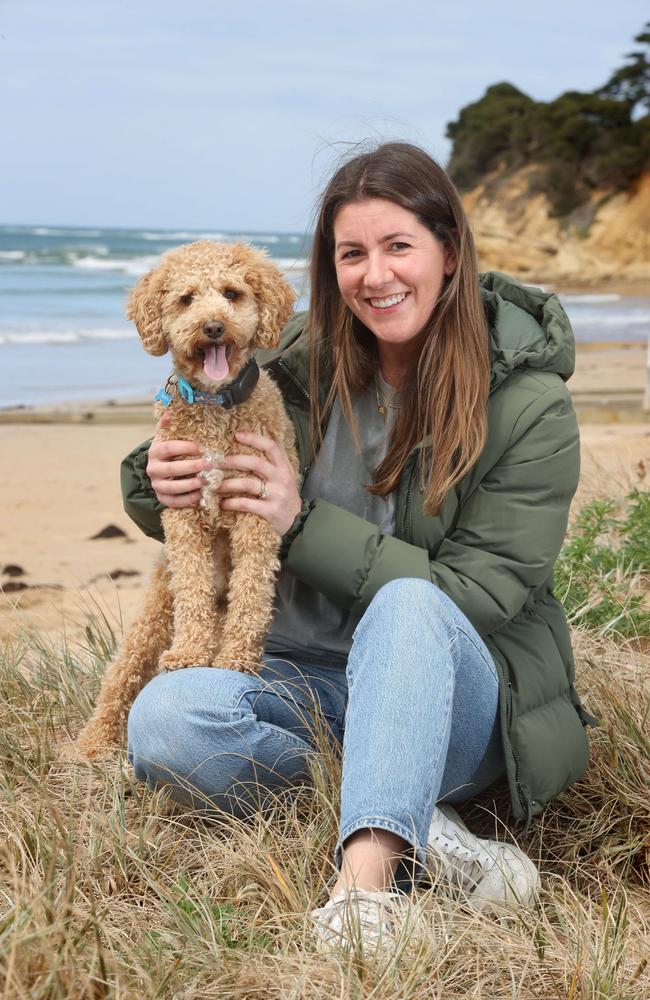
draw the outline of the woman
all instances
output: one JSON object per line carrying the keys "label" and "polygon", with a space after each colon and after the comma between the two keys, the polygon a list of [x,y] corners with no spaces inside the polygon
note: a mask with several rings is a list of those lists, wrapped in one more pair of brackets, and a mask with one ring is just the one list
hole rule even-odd
{"label": "woman", "polygon": [[[253,434],[240,436],[260,457],[232,456],[223,466],[243,473],[221,485],[222,507],[265,517],[284,538],[276,613],[260,678],[201,667],[156,677],[138,696],[129,720],[129,746],[136,773],[142,780],[190,785],[222,808],[242,812],[259,804],[260,793],[306,777],[313,742],[308,711],[315,704],[343,751],[338,876],[327,904],[312,914],[322,939],[344,941],[351,907],[358,916],[365,940],[375,943],[387,930],[398,889],[409,888],[424,866],[434,865],[438,877],[459,887],[477,908],[498,900],[525,903],[533,899],[539,879],[535,867],[518,848],[469,835],[447,803],[470,799],[506,770],[514,816],[529,820],[555,795],[583,774],[587,764],[586,718],[573,688],[573,664],[566,620],[552,590],[552,568],[562,543],[578,475],[579,449],[577,423],[564,382],[573,371],[573,342],[568,321],[556,298],[498,275],[478,276],[473,241],[458,195],[445,173],[422,149],[392,142],[353,158],[336,172],[323,194],[312,250],[310,310],[288,323],[280,350],[267,359],[295,426],[305,476],[300,496],[278,444]],[[184,506],[198,502],[203,464],[195,445],[153,440],[124,460],[126,510],[147,533],[159,536],[159,505]]]}

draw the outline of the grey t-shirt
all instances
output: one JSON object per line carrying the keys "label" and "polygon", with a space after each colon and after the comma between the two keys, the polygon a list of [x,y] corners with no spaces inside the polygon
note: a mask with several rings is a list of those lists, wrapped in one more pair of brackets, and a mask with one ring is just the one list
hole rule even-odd
{"label": "grey t-shirt", "polygon": [[[384,534],[393,534],[395,503],[392,493],[385,498],[368,493],[364,487],[372,482],[373,472],[386,453],[388,438],[395,414],[394,407],[388,407],[386,420],[378,411],[375,383],[371,383],[367,391],[352,395],[352,406],[359,433],[361,452],[357,450],[353,436],[337,399],[334,404],[322,445],[306,478],[303,489],[303,498],[309,500],[322,498],[377,525]],[[284,564],[278,579],[274,618],[265,649],[271,653],[296,653],[302,661],[344,668],[359,617],[331,602],[322,594],[298,580]],[[380,379],[379,386],[383,400],[390,395],[391,387]]]}

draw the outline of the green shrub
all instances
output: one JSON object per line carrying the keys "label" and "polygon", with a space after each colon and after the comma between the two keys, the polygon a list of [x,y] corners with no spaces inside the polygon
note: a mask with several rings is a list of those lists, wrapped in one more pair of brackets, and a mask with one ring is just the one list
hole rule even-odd
{"label": "green shrub", "polygon": [[650,574],[650,491],[633,490],[627,497],[622,511],[618,511],[616,501],[609,499],[597,499],[585,506],[578,514],[555,568],[555,590],[563,603],[570,622],[598,631],[599,635],[614,634],[624,638],[650,636],[650,608],[646,602],[643,586]]}

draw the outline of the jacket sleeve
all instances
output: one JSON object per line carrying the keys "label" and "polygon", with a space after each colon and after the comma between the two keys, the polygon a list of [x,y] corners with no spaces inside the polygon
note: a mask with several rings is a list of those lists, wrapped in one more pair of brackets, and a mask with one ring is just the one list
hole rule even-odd
{"label": "jacket sleeve", "polygon": [[127,514],[145,534],[160,541],[164,540],[160,517],[163,507],[157,500],[146,472],[147,457],[151,438],[136,447],[121,463],[121,488],[124,508]]}
{"label": "jacket sleeve", "polygon": [[299,578],[344,607],[361,613],[381,586],[392,579],[409,576],[431,580],[453,599],[481,635],[488,635],[503,626],[522,609],[530,592],[549,579],[565,535],[570,503],[577,484],[579,469],[579,436],[575,414],[566,388],[562,385],[547,390],[531,402],[516,421],[505,450],[464,499],[454,530],[440,543],[433,559],[428,550],[380,533],[374,524],[318,499],[303,518],[301,528],[288,549],[288,566]]}

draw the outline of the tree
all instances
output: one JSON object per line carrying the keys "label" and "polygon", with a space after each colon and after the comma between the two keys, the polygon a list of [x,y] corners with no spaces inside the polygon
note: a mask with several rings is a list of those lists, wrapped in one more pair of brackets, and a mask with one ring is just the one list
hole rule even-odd
{"label": "tree", "polygon": [[525,161],[529,140],[526,123],[535,104],[532,99],[509,83],[504,82],[489,87],[481,100],[462,108],[457,121],[448,123],[446,135],[454,141],[449,169],[451,175],[460,187],[471,187],[484,174],[495,167],[504,156],[509,161],[518,155]]}
{"label": "tree", "polygon": [[650,61],[647,57],[650,53],[650,22],[647,22],[642,32],[635,37],[634,41],[645,46],[645,50],[638,50],[629,53],[624,57],[628,60],[628,64],[615,71],[605,85],[600,89],[599,93],[617,100],[627,103],[631,113],[636,106],[640,105],[650,112]]}

